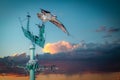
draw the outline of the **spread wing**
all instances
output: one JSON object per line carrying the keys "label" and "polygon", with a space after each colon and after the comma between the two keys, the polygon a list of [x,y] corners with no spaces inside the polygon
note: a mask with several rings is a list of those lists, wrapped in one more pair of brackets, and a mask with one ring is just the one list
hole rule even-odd
{"label": "spread wing", "polygon": [[49,11],[42,9],[41,8],[41,13],[46,14],[47,13],[51,13]]}
{"label": "spread wing", "polygon": [[63,24],[55,18],[53,19],[51,19],[50,22],[54,24],[64,32],[68,35],[69,35],[69,33]]}

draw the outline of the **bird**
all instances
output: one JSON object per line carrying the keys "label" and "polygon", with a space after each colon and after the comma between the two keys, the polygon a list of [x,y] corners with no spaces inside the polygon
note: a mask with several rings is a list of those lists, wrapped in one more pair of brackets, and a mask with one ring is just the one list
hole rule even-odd
{"label": "bird", "polygon": [[41,8],[41,12],[37,13],[37,17],[42,20],[43,24],[44,22],[48,22],[48,21],[52,23],[62,30],[62,31],[68,35],[69,35],[69,33],[66,28],[57,18],[58,17],[52,14],[50,14],[52,13],[46,10],[42,9]]}

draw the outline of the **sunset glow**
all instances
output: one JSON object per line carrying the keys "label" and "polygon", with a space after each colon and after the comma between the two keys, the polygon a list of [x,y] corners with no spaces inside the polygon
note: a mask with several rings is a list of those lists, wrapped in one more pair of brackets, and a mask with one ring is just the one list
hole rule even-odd
{"label": "sunset glow", "polygon": [[[51,74],[47,75],[41,74],[37,75],[36,80],[68,80],[66,79],[73,80],[119,80],[120,78],[120,73],[118,72],[114,73],[108,73],[110,74],[102,73],[94,73],[80,74],[72,75],[58,74]],[[5,76],[0,75],[0,79],[3,80],[29,80],[29,76],[24,76],[10,75],[3,75]]]}

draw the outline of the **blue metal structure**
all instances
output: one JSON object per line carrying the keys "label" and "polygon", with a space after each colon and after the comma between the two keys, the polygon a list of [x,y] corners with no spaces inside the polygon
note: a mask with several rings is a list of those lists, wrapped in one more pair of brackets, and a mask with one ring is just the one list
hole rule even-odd
{"label": "blue metal structure", "polygon": [[29,25],[30,15],[27,15],[28,20],[27,25],[27,29],[25,29],[22,25],[22,30],[25,36],[26,37],[30,40],[31,40],[32,43],[36,44],[41,47],[43,48],[45,43],[44,33],[45,25],[44,24],[40,25],[37,25],[39,29],[39,36],[34,35],[30,32],[29,27]]}
{"label": "blue metal structure", "polygon": [[29,49],[30,51],[30,59],[27,64],[26,66],[29,71],[30,75],[30,80],[35,80],[35,71],[41,71],[48,70],[48,69],[52,71],[57,70],[55,69],[59,69],[54,65],[50,66],[46,67],[48,66],[39,66],[38,62],[35,58],[35,47],[36,43],[38,46],[43,48],[45,43],[45,39],[44,34],[45,30],[45,26],[42,22],[42,25],[37,24],[37,25],[39,29],[39,35],[37,36],[38,35],[34,35],[30,32],[29,27],[30,17],[31,17],[28,13],[27,18],[27,25],[26,30],[22,25],[21,27],[24,34],[26,38],[28,38],[31,42],[32,43]]}
{"label": "blue metal structure", "polygon": [[27,69],[29,70],[30,76],[30,80],[35,80],[35,71],[39,66],[37,62],[37,60],[35,60],[35,44],[36,44],[41,47],[43,48],[45,43],[44,33],[45,25],[44,24],[40,25],[42,26],[38,25],[39,31],[39,36],[34,35],[30,32],[29,27],[30,16],[31,17],[30,15],[27,15],[27,19],[28,19],[27,23],[27,27],[26,30],[23,26],[21,27],[24,34],[26,38],[28,38],[31,42],[32,43],[29,49],[30,51],[30,59],[28,63],[27,64]]}

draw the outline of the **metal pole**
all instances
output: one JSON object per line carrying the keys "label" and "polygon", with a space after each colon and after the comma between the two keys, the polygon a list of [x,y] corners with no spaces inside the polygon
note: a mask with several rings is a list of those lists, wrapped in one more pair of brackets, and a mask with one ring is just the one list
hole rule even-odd
{"label": "metal pole", "polygon": [[[30,49],[30,62],[32,63],[33,62],[34,64],[35,54],[35,44],[32,44],[29,49]],[[36,69],[32,68],[30,70],[30,80],[35,80],[35,70]],[[30,65],[33,67],[35,65]]]}
{"label": "metal pole", "polygon": [[31,17],[28,12],[27,18],[28,18],[27,25],[27,29],[29,32],[29,25],[30,17]]}

